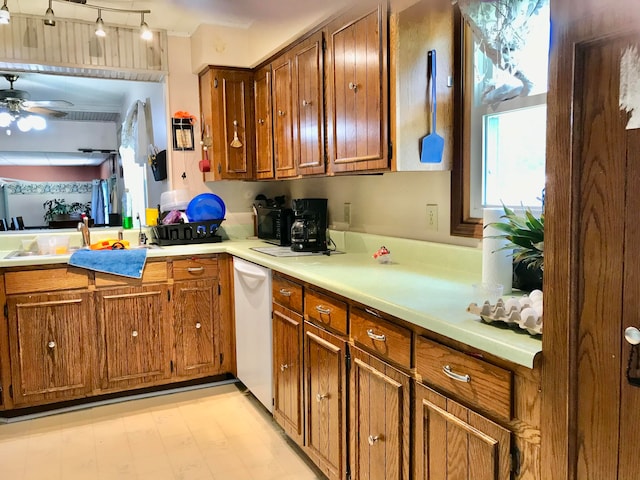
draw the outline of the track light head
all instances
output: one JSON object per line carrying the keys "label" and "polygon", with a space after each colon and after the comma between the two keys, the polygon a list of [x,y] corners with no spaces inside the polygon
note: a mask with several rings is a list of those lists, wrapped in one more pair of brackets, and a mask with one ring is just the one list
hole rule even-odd
{"label": "track light head", "polygon": [[9,24],[10,22],[10,13],[7,6],[7,0],[4,0],[3,6],[0,9],[0,24]]}
{"label": "track light head", "polygon": [[54,12],[52,8],[52,0],[49,0],[49,5],[45,13],[45,17],[43,21],[45,26],[52,26],[52,27],[56,26],[55,16]]}
{"label": "track light head", "polygon": [[98,9],[98,17],[96,21],[96,27],[95,32],[96,36],[101,37],[105,37],[106,35],[104,22],[101,16],[101,11],[102,10]]}
{"label": "track light head", "polygon": [[145,22],[144,17],[144,13],[141,13],[140,35],[141,38],[146,41],[149,41],[153,39],[153,34],[149,28],[148,24]]}

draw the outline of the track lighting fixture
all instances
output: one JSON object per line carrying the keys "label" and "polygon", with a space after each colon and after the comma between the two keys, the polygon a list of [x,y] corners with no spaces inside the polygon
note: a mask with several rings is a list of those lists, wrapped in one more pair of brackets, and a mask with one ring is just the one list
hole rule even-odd
{"label": "track lighting fixture", "polygon": [[[102,12],[129,13],[141,13],[140,35],[142,39],[148,41],[153,39],[153,34],[146,22],[145,23],[144,14],[150,14],[151,10],[138,10],[115,8],[93,5],[86,3],[86,0],[54,0],[57,2],[66,3],[66,4],[98,10],[98,17],[96,21],[96,27],[95,32],[96,36],[101,37],[107,36],[104,23],[102,16]],[[48,26],[56,26],[55,16],[52,7],[53,0],[49,0],[49,6],[45,13],[44,24]],[[4,6],[0,11],[0,23],[8,23],[9,12],[6,8],[6,0],[4,0]],[[5,14],[7,18],[6,22],[2,22]]]}
{"label": "track lighting fixture", "polygon": [[0,24],[9,24],[10,22],[10,13],[7,6],[7,0],[4,0],[3,6],[0,9]]}
{"label": "track lighting fixture", "polygon": [[96,36],[101,37],[105,37],[106,33],[104,29],[104,22],[101,15],[101,9],[98,9],[98,17],[96,21],[96,27],[95,32]]}
{"label": "track lighting fixture", "polygon": [[52,0],[49,0],[49,5],[45,13],[45,17],[43,21],[46,26],[50,26],[54,27],[56,25],[55,16],[54,12],[52,8]]}
{"label": "track lighting fixture", "polygon": [[153,34],[149,28],[148,24],[145,22],[144,17],[144,12],[141,12],[140,36],[143,40],[148,41],[149,41],[153,39]]}

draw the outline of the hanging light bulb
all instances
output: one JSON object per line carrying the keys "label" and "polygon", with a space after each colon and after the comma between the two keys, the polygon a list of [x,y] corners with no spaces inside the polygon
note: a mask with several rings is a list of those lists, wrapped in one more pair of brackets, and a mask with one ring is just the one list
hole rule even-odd
{"label": "hanging light bulb", "polygon": [[46,26],[56,26],[55,16],[54,12],[52,8],[52,0],[49,0],[49,5],[45,13],[45,17],[43,21]]}
{"label": "hanging light bulb", "polygon": [[31,115],[27,118],[30,118],[31,128],[37,131],[39,131],[44,130],[47,126],[47,124],[45,118],[41,116],[35,115]]}
{"label": "hanging light bulb", "polygon": [[0,9],[0,24],[9,24],[10,22],[10,13],[7,6],[7,0],[4,0],[3,6]]}
{"label": "hanging light bulb", "polygon": [[103,20],[101,16],[101,9],[98,9],[98,17],[96,23],[96,27],[95,32],[96,36],[101,37],[105,37],[106,33],[104,29],[104,24]]}
{"label": "hanging light bulb", "polygon": [[149,41],[153,39],[153,33],[152,33],[144,19],[144,13],[141,13],[140,35],[141,38],[146,41]]}
{"label": "hanging light bulb", "polygon": [[22,132],[27,132],[31,130],[32,126],[31,121],[29,117],[22,117],[18,119],[17,123],[18,129]]}

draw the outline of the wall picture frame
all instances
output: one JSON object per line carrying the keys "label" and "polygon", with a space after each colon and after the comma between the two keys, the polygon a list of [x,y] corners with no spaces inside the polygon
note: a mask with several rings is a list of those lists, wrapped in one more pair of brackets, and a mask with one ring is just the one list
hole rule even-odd
{"label": "wall picture frame", "polygon": [[186,118],[172,118],[172,126],[173,150],[184,151],[192,151],[195,149],[194,144],[194,137],[193,126],[190,119]]}

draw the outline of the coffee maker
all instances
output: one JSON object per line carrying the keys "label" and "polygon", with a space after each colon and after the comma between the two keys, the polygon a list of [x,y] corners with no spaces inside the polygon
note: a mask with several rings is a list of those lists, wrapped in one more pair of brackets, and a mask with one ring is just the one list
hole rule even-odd
{"label": "coffee maker", "polygon": [[291,228],[291,250],[302,252],[322,252],[327,250],[327,240],[326,236],[327,224],[327,199],[311,198],[305,199],[292,199],[292,207],[294,214],[294,221]]}

